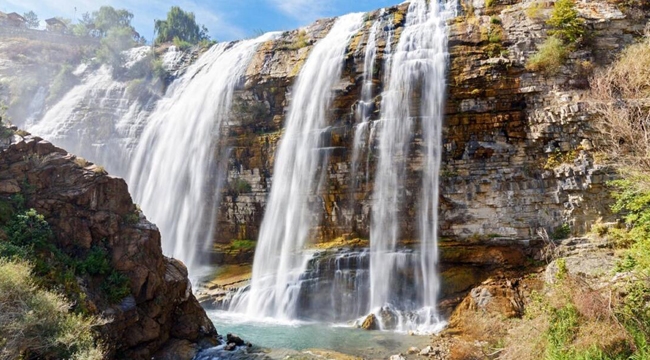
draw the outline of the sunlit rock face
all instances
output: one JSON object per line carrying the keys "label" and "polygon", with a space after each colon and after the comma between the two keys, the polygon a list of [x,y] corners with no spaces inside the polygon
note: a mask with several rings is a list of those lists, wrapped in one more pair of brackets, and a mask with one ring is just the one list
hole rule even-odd
{"label": "sunlit rock face", "polygon": [[[524,64],[546,37],[545,22],[525,15],[529,2],[497,0],[487,9],[483,1],[459,1],[456,17],[447,21],[447,67],[440,156],[438,210],[439,215],[441,298],[451,302],[490,274],[516,271],[526,265],[541,240],[553,236],[557,228],[566,223],[574,235],[585,232],[595,219],[610,216],[604,184],[612,174],[593,157],[594,136],[589,115],[582,100],[591,68],[609,63],[620,50],[642,33],[647,22],[647,14],[623,13],[603,0],[576,4],[592,32],[594,41],[574,53],[554,77],[527,71]],[[297,96],[296,82],[318,43],[328,36],[337,20],[326,19],[259,44],[234,87],[228,114],[220,114],[210,160],[218,163],[205,184],[221,197],[210,196],[198,201],[212,216],[199,224],[216,244],[214,258],[236,263],[249,262],[269,205],[269,197],[278,179],[279,142],[288,134],[286,119]],[[406,31],[409,3],[365,14],[359,31],[350,39],[343,57],[341,75],[332,83],[333,93],[319,128],[318,150],[327,153],[326,161],[317,165],[316,173],[321,174],[317,189],[295,194],[310,210],[305,244],[339,242],[344,249],[350,239],[372,240],[373,213],[378,197],[377,176],[382,170],[379,120],[386,111],[383,93],[388,90],[391,73],[390,55],[395,53]],[[80,154],[110,167],[128,169],[130,149],[134,149],[159,99],[171,93],[134,98],[127,90],[128,84],[107,82],[71,108],[68,118],[90,125],[62,127],[61,138],[79,136]],[[370,266],[364,255],[364,247],[302,260],[306,270],[298,276],[306,288],[299,291],[297,310],[302,318],[324,319],[342,310],[363,315],[371,309],[342,302],[354,293],[363,300],[371,279],[366,271]],[[422,230],[418,207],[424,177],[429,175],[425,129],[417,115],[424,95],[415,89],[408,96],[415,117],[404,146],[409,152],[403,160],[404,169],[393,217],[398,255],[418,248]],[[181,72],[173,72],[177,80],[195,55],[180,56],[172,49],[165,61],[179,59]],[[408,288],[413,275],[406,272],[393,281]],[[80,87],[92,74],[101,75],[101,68],[82,73]],[[41,121],[60,104],[45,105]],[[336,292],[332,305],[324,306],[324,296]],[[409,292],[392,285],[396,294]],[[499,32],[499,39],[487,35]],[[74,88],[62,97],[74,95]],[[410,258],[405,267],[416,262]]]}
{"label": "sunlit rock face", "polygon": [[[611,175],[594,161],[592,143],[594,139],[585,105],[582,101],[586,76],[575,69],[587,61],[597,66],[611,61],[613,55],[633,40],[635,31],[643,32],[646,20],[624,15],[614,7],[599,2],[596,10],[579,4],[578,8],[594,29],[595,43],[570,60],[557,76],[549,77],[524,70],[526,60],[547,35],[543,21],[528,18],[525,13],[527,3],[512,1],[487,9],[475,3],[473,15],[467,14],[468,4],[461,1],[458,17],[449,22],[449,62],[440,176],[440,232],[443,237],[457,239],[499,238],[532,239],[545,230],[550,236],[558,226],[568,223],[576,234],[585,231],[595,219],[609,214],[608,205],[603,200],[604,183]],[[328,118],[329,129],[324,142],[331,151],[326,168],[326,183],[318,196],[309,196],[322,210],[311,233],[315,241],[328,241],[344,236],[369,238],[375,179],[378,157],[377,130],[373,125],[381,113],[381,93],[385,90],[387,71],[385,55],[395,48],[403,30],[407,5],[369,13],[362,31],[351,43],[343,74],[338,84]],[[257,239],[272,182],[275,149],[281,137],[284,117],[291,100],[291,87],[314,43],[326,34],[332,22],[322,21],[302,30],[287,33],[279,40],[261,47],[248,70],[246,88],[235,93],[235,99],[245,104],[241,113],[233,117],[230,128],[232,135],[224,145],[231,149],[229,179],[220,207],[215,242],[227,244],[234,239]],[[404,199],[406,203],[417,204],[423,166],[422,134],[417,124],[410,143],[413,150],[407,162]],[[399,212],[400,239],[418,239],[417,207]],[[374,88],[371,103],[361,98],[367,79],[364,72],[368,44],[375,47],[376,55],[372,78]],[[499,17],[502,34],[498,53],[482,36],[491,25],[490,17]],[[393,19],[394,30],[387,24],[374,28],[375,20],[381,16]],[[360,105],[368,119],[367,124],[359,117]],[[305,40],[300,48],[290,47],[300,38]],[[234,185],[240,182],[250,184],[241,191]],[[377,39],[375,45],[367,39],[374,31]],[[362,135],[357,132],[359,126],[367,128]],[[558,151],[563,155],[561,161],[556,161]]]}
{"label": "sunlit rock face", "polygon": [[155,355],[190,359],[193,355],[182,354],[173,345],[183,344],[188,353],[196,353],[200,346],[210,346],[217,343],[217,332],[193,294],[186,267],[180,261],[163,256],[158,229],[141,214],[132,200],[125,181],[109,175],[97,165],[84,161],[40,138],[23,132],[7,135],[3,124],[3,136],[0,142],[0,198],[4,201],[18,194],[24,194],[24,207],[34,209],[43,216],[52,228],[54,245],[77,261],[86,256],[90,250],[97,247],[105,249],[110,266],[129,280],[129,294],[112,305],[102,288],[110,280],[78,274],[73,281],[78,283],[85,311],[106,320],[97,328],[110,358],[150,359]]}

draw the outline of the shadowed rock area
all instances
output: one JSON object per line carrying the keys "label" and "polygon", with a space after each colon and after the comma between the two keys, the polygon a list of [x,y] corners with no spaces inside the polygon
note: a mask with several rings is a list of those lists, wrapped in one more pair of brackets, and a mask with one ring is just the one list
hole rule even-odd
{"label": "shadowed rock area", "polygon": [[179,261],[162,256],[159,230],[141,214],[132,200],[124,180],[108,175],[102,168],[75,156],[39,138],[12,128],[0,142],[0,196],[4,199],[16,194],[23,194],[26,208],[32,208],[43,215],[52,228],[57,247],[73,258],[83,256],[95,245],[107,249],[111,267],[128,278],[130,285],[130,294],[112,306],[101,291],[102,283],[93,277],[76,277],[80,288],[85,294],[85,307],[89,313],[105,318],[106,322],[99,331],[111,357],[134,359],[191,359],[200,347],[211,346],[217,343],[217,332],[192,293],[186,267]]}

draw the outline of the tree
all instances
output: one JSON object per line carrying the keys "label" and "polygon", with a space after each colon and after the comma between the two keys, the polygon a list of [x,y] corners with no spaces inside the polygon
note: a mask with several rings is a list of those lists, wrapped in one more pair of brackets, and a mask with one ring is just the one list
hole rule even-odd
{"label": "tree", "polygon": [[194,13],[183,11],[179,6],[173,6],[167,14],[167,20],[156,20],[155,25],[155,31],[158,35],[155,40],[156,43],[160,43],[172,41],[176,38],[181,41],[188,42],[192,44],[196,44],[201,41],[209,39],[207,28],[203,25],[199,26],[196,22]]}
{"label": "tree", "polygon": [[568,44],[576,43],[583,36],[585,31],[584,26],[584,20],[578,17],[578,12],[575,8],[575,4],[574,0],[558,0],[555,4],[550,17],[547,21],[547,24],[555,28],[548,33],[557,36]]}
{"label": "tree", "polygon": [[29,28],[37,28],[40,26],[40,22],[37,15],[32,11],[30,11],[23,14],[23,16],[26,21],[26,26]]}
{"label": "tree", "polygon": [[[93,12],[92,17],[92,21],[94,28],[99,34],[100,37],[106,37],[109,31],[114,28],[121,27],[133,29],[131,22],[133,14],[127,10],[123,9],[116,9],[110,6],[103,6],[97,11]],[[84,19],[87,21],[91,19]]]}

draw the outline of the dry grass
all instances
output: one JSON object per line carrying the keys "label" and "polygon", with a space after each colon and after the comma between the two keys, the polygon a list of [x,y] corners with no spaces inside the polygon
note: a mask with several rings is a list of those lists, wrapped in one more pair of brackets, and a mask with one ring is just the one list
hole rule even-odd
{"label": "dry grass", "polygon": [[83,168],[84,168],[89,165],[89,162],[84,158],[80,157],[76,157],[74,160],[74,163]]}
{"label": "dry grass", "polygon": [[92,327],[101,324],[97,319],[69,313],[70,304],[60,295],[37,288],[32,279],[30,266],[22,262],[8,262],[0,259],[0,360],[5,360],[23,358],[60,358],[97,360],[103,359],[104,353],[103,349],[95,344]]}
{"label": "dry grass", "polygon": [[500,354],[499,359],[506,360],[537,360],[544,351],[545,345],[544,333],[549,329],[549,317],[544,314],[540,314],[532,318],[520,320],[516,321],[506,337],[504,351]]}
{"label": "dry grass", "polygon": [[621,166],[635,169],[642,172],[650,172],[650,38],[645,41],[631,46],[624,51],[616,62],[606,70],[597,74],[591,81],[591,108],[599,115],[596,124],[596,128],[600,133],[600,149],[607,154],[608,159],[614,159]]}
{"label": "dry grass", "polygon": [[568,54],[567,46],[558,38],[554,36],[550,36],[541,44],[537,53],[530,57],[526,65],[527,70],[535,72],[542,72],[548,75],[553,75],[558,73]]}

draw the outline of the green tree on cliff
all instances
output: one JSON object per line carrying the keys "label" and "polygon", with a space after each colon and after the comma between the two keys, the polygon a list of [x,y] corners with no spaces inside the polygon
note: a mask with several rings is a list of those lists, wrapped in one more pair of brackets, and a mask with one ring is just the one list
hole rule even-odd
{"label": "green tree on cliff", "polygon": [[203,25],[199,26],[196,22],[194,13],[190,12],[186,12],[177,6],[173,6],[167,14],[166,20],[156,20],[155,25],[155,31],[158,35],[155,40],[156,44],[176,40],[196,44],[203,40],[209,40],[207,28]]}
{"label": "green tree on cliff", "polygon": [[40,24],[40,22],[37,15],[32,11],[30,11],[23,14],[23,16],[26,21],[26,26],[29,28],[38,28]]}

